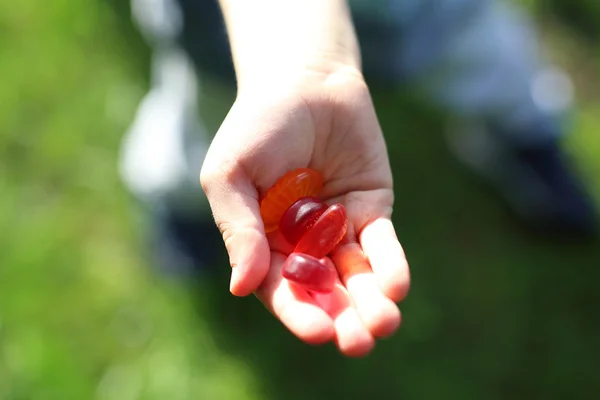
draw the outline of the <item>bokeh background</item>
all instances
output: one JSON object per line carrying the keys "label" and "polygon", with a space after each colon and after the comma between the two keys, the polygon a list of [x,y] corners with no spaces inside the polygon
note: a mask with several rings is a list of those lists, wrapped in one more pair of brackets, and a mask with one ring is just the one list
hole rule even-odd
{"label": "bokeh background", "polygon": [[[138,210],[117,177],[118,144],[148,86],[150,52],[133,26],[126,0],[0,1],[0,399],[174,399],[410,399],[595,399],[600,390],[600,244],[536,236],[522,227],[490,191],[466,174],[447,152],[441,139],[441,115],[400,93],[375,91],[374,98],[389,145],[398,190],[394,219],[412,267],[413,289],[403,306],[404,325],[396,336],[380,343],[372,355],[362,360],[343,359],[332,346],[310,348],[291,336],[253,297],[238,299],[228,294],[228,267],[224,261],[221,275],[197,281],[168,278],[151,270]],[[547,53],[573,75],[579,103],[569,144],[583,173],[591,180],[594,194],[600,200],[600,3],[595,0],[520,1],[536,16]],[[214,87],[202,111],[217,125],[233,100],[233,89]]]}

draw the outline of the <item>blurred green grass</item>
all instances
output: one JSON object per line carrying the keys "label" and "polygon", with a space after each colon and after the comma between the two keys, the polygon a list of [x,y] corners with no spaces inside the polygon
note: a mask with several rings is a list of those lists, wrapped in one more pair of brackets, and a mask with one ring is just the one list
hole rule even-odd
{"label": "blurred green grass", "polygon": [[[143,245],[143,225],[137,224],[136,210],[119,181],[116,168],[119,141],[147,87],[148,52],[129,23],[122,2],[56,0],[41,7],[37,1],[0,3],[0,322],[0,399],[316,399],[346,398],[409,399],[525,399],[594,398],[600,386],[597,376],[600,347],[600,323],[597,318],[600,253],[599,243],[575,243],[533,236],[522,228],[490,193],[461,170],[446,152],[440,138],[441,119],[428,108],[396,93],[375,92],[375,101],[388,141],[398,190],[394,218],[412,268],[414,287],[403,307],[405,324],[397,336],[381,343],[372,356],[362,360],[345,360],[330,346],[312,349],[294,339],[253,298],[237,299],[227,294],[227,268],[210,282],[186,283],[158,278],[148,268]],[[543,35],[557,59],[571,70],[583,95],[569,143],[600,200],[600,107],[598,39],[585,37],[550,18]],[[207,101],[215,124],[222,117],[231,98],[231,91]],[[527,1],[540,16],[547,16],[546,3]]]}

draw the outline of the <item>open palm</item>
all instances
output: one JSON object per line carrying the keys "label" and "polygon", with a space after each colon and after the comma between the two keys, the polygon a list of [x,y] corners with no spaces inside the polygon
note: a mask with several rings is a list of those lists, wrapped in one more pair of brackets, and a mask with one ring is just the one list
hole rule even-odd
{"label": "open palm", "polygon": [[[288,329],[305,342],[313,344],[335,341],[341,352],[349,356],[360,356],[368,353],[375,345],[375,338],[390,336],[400,325],[400,313],[395,303],[405,297],[409,286],[408,266],[390,219],[393,205],[393,183],[385,144],[369,94],[362,78],[354,76],[332,76],[317,82],[279,89],[271,93],[244,93],[240,94],[212,143],[201,173],[201,181],[210,203],[217,224],[223,235],[233,269],[230,289],[233,294],[242,296],[254,293]],[[298,288],[280,277],[284,259],[292,250],[278,231],[265,235],[259,211],[259,198],[284,173],[299,167],[309,167],[323,173],[324,186],[321,196],[328,204],[341,202],[346,207],[348,218],[348,232],[343,242],[330,254],[339,272],[340,280],[332,294],[313,294]]]}

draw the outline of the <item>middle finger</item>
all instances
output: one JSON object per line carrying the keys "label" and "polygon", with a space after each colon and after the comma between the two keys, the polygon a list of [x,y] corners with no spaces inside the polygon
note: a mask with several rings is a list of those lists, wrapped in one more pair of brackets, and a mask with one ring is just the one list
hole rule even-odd
{"label": "middle finger", "polygon": [[399,327],[401,318],[400,311],[395,303],[382,293],[375,276],[359,244],[351,237],[346,237],[343,242],[334,249],[331,256],[338,270],[342,282],[345,286],[362,320],[373,335],[377,337],[387,337],[394,333]]}

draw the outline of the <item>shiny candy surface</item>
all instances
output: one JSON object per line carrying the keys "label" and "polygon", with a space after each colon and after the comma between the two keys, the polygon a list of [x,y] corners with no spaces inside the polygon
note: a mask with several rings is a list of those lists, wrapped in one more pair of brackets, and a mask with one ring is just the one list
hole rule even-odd
{"label": "shiny candy surface", "polygon": [[347,217],[345,209],[343,205],[338,203],[329,207],[306,232],[297,244],[294,250],[295,253],[301,253],[310,255],[319,259],[326,256],[341,240],[346,233],[347,227]]}
{"label": "shiny candy surface", "polygon": [[313,197],[303,197],[290,206],[284,213],[279,223],[279,229],[287,241],[294,246],[299,242],[302,237],[314,224],[321,215],[327,210],[328,206],[319,200]]}
{"label": "shiny candy surface", "polygon": [[320,173],[314,170],[307,168],[300,168],[289,172],[282,176],[267,192],[260,205],[260,213],[267,233],[276,230],[279,226],[279,222],[285,211],[299,199],[303,197],[313,196],[317,196],[320,192],[323,186],[323,179]]}
{"label": "shiny candy surface", "polygon": [[286,259],[283,266],[282,276],[292,282],[307,290],[316,292],[325,293],[331,292],[334,289],[337,278],[337,272],[332,262],[329,258],[318,259],[309,255],[296,253],[291,253]]}

